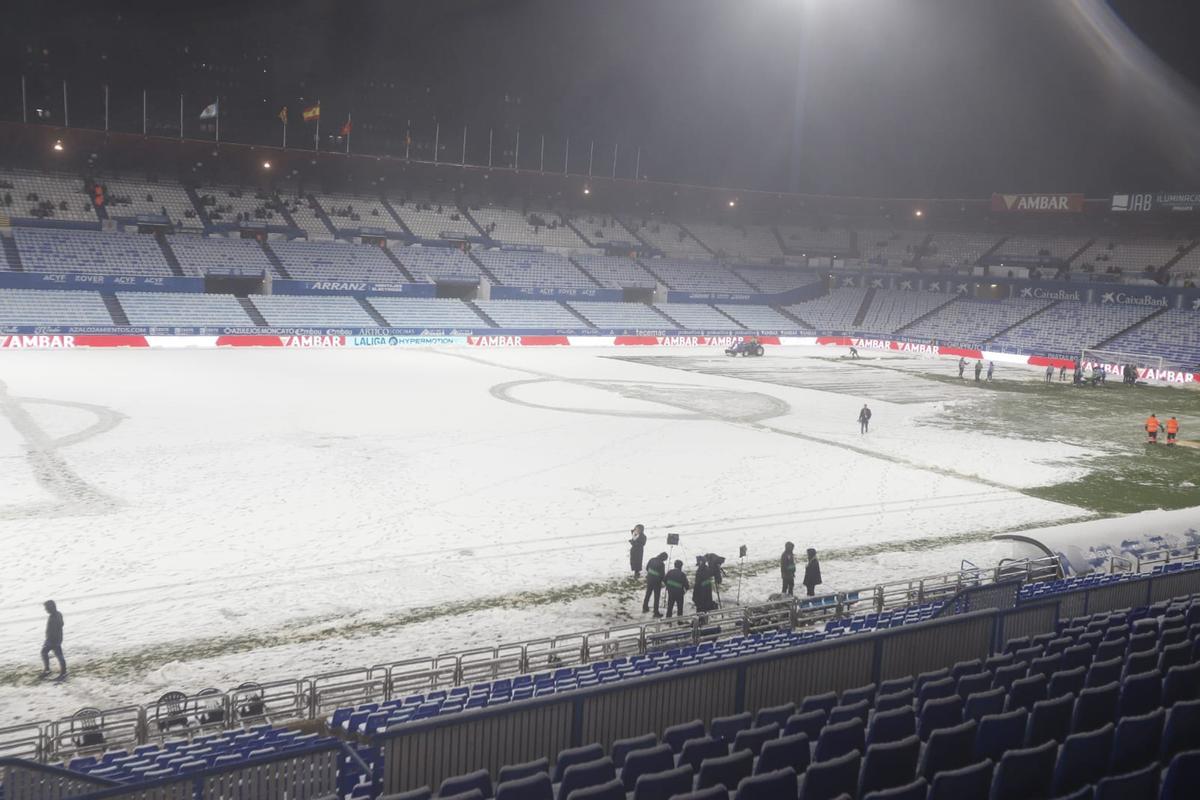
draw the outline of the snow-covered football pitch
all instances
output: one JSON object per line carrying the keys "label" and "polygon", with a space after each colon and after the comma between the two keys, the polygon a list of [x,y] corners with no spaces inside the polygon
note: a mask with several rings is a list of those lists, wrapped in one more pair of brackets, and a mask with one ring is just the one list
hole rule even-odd
{"label": "snow-covered football pitch", "polygon": [[[760,359],[727,358],[719,348],[449,348],[445,349],[278,350],[264,349],[9,352],[0,367],[0,726],[72,713],[76,708],[149,701],[168,688],[188,691],[311,674],[639,619],[641,591],[628,580],[627,533],[639,521],[648,531],[647,557],[664,549],[667,532],[680,534],[679,558],[712,551],[735,558],[740,544],[748,547],[741,602],[761,601],[778,588],[774,563],[786,540],[821,551],[827,592],[960,568],[963,559],[992,564],[991,533],[1091,517],[1095,510],[1029,495],[1027,489],[1074,482],[1087,473],[1090,447],[943,421],[987,415],[996,393],[954,378],[953,361],[874,353],[852,362],[840,348],[776,348]],[[37,682],[46,598],[64,611],[70,680],[61,685]],[[1041,373],[1004,367],[997,381],[1037,384]],[[862,435],[855,420],[864,402],[874,410],[870,433]]]}

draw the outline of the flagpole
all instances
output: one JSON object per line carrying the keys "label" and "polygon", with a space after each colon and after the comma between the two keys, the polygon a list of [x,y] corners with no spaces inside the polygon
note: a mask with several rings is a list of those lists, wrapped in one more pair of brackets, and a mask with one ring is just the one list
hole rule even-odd
{"label": "flagpole", "polygon": [[466,149],[467,135],[467,127],[468,126],[464,125],[463,133],[462,146],[460,165],[465,166]]}
{"label": "flagpole", "polygon": [[319,142],[320,120],[320,108],[321,102],[318,97],[317,107],[318,111],[317,115],[314,139],[314,150],[319,152]]}
{"label": "flagpole", "polygon": [[405,161],[409,160],[410,155],[411,137],[411,120],[406,121],[405,155]]}
{"label": "flagpole", "polygon": [[64,127],[69,127],[69,112],[68,101],[67,82],[63,79],[62,85],[64,109]]}
{"label": "flagpole", "polygon": [[635,180],[641,180],[640,169],[641,148],[637,148],[635,167]]}
{"label": "flagpole", "polygon": [[347,123],[347,130],[345,140],[345,154],[349,155],[350,151],[350,138],[352,130],[352,115],[348,112]]}
{"label": "flagpole", "polygon": [[588,176],[592,178],[593,170],[594,148],[594,139],[590,145],[588,167]]}
{"label": "flagpole", "polygon": [[27,114],[27,104],[26,81],[25,77],[22,73],[21,80],[21,92],[22,114],[22,123],[28,123]]}
{"label": "flagpole", "polygon": [[489,129],[488,161],[488,166],[490,169],[493,165],[493,139],[494,129]]}
{"label": "flagpole", "polygon": [[615,181],[617,165],[618,147],[617,143],[614,143],[614,151],[612,167],[612,177]]}
{"label": "flagpole", "polygon": [[541,135],[540,144],[539,173],[544,173],[545,140],[544,134]]}
{"label": "flagpole", "polygon": [[282,149],[286,149],[287,145],[287,121],[286,108],[285,106],[284,113],[281,117],[282,137]]}
{"label": "flagpole", "polygon": [[435,137],[433,159],[433,163],[436,165],[438,161],[440,137],[440,121],[435,124]]}
{"label": "flagpole", "polygon": [[146,91],[147,90],[143,89],[143,120],[142,118],[143,126],[143,136],[147,135],[147,96]]}
{"label": "flagpole", "polygon": [[216,106],[215,123],[215,141],[219,143],[220,140],[219,135],[219,124],[220,116],[219,95],[214,105]]}
{"label": "flagpole", "polygon": [[181,141],[184,137],[184,98],[183,93],[180,93],[179,116],[179,135]]}
{"label": "flagpole", "polygon": [[566,137],[565,143],[564,156],[564,167],[563,174],[568,176],[569,172],[569,137]]}
{"label": "flagpole", "polygon": [[517,127],[516,134],[513,167],[514,171],[519,171],[519,157],[520,135],[520,131]]}
{"label": "flagpole", "polygon": [[109,87],[106,83],[104,86],[104,129],[106,133],[109,131]]}

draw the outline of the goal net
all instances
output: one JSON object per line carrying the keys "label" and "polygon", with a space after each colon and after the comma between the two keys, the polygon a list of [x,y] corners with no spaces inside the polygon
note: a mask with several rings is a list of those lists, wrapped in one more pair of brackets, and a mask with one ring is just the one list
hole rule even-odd
{"label": "goal net", "polygon": [[1153,370],[1161,370],[1163,366],[1163,357],[1125,351],[1094,349],[1082,349],[1079,364],[1086,370],[1090,370],[1094,366],[1102,367],[1109,374],[1120,375],[1123,368],[1128,364],[1140,369],[1145,368]]}

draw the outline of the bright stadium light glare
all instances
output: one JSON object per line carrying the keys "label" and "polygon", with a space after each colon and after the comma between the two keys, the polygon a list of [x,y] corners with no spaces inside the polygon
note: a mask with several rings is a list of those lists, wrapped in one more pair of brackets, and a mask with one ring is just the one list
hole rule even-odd
{"label": "bright stadium light glare", "polygon": [[728,201],[728,206],[731,208],[736,207],[736,200],[732,199]]}
{"label": "bright stadium light glare", "polygon": [[269,170],[271,167],[271,163],[268,159],[268,161],[263,161],[262,166],[264,170]]}
{"label": "bright stadium light glare", "polygon": [[57,139],[53,145],[52,149],[57,152],[61,152],[65,149],[61,139]]}
{"label": "bright stadium light glare", "polygon": [[914,210],[914,216],[918,218],[924,217],[923,216],[923,210],[919,209]]}
{"label": "bright stadium light glare", "polygon": [[585,186],[582,191],[584,195],[590,195],[591,192],[590,187]]}

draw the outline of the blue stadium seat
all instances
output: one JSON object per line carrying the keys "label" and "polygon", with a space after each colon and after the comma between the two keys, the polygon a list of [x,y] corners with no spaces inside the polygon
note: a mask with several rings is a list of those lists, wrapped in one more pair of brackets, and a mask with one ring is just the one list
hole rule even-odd
{"label": "blue stadium seat", "polygon": [[871,792],[863,796],[862,800],[926,800],[929,784],[921,777],[907,784]]}
{"label": "blue stadium seat", "polygon": [[1192,663],[1190,642],[1185,641],[1175,644],[1164,646],[1159,652],[1159,659],[1156,666],[1159,672],[1165,675],[1171,667],[1186,667]]}
{"label": "blue stadium seat", "polygon": [[918,730],[920,737],[923,741],[927,740],[933,731],[943,728],[955,726],[963,721],[963,702],[956,694],[951,696],[928,700],[921,709],[918,720]]}
{"label": "blue stadium seat", "polygon": [[594,743],[575,748],[562,749],[558,754],[552,780],[556,783],[561,783],[564,778],[566,769],[573,765],[591,762],[604,758],[603,748],[598,744]]}
{"label": "blue stadium seat", "polygon": [[1160,750],[1165,717],[1164,711],[1160,708],[1143,715],[1122,717],[1117,724],[1114,736],[1109,767],[1109,774],[1119,774],[1137,770],[1156,760]]}
{"label": "blue stadium seat", "polygon": [[1085,668],[1093,661],[1093,648],[1087,644],[1078,644],[1063,650],[1061,664],[1056,671],[1066,671],[1081,668]]}
{"label": "blue stadium seat", "polygon": [[1122,681],[1118,709],[1118,715],[1124,716],[1145,714],[1161,705],[1162,695],[1162,676],[1155,670],[1126,678]]}
{"label": "blue stadium seat", "polygon": [[838,758],[851,751],[856,751],[861,754],[865,748],[864,726],[861,720],[851,720],[846,722],[825,726],[822,730],[815,749],[813,759],[816,763]]}
{"label": "blue stadium seat", "polygon": [[619,780],[614,779],[607,782],[576,788],[564,795],[561,788],[558,800],[626,800],[626,795]]}
{"label": "blue stadium seat", "polygon": [[1039,746],[1008,751],[995,767],[989,796],[991,800],[1027,800],[1046,796],[1050,788],[1054,771],[1057,746],[1051,741]]}
{"label": "blue stadium seat", "polygon": [[1164,706],[1171,707],[1181,701],[1189,701],[1200,700],[1200,661],[1186,666],[1173,666],[1166,671],[1163,683],[1162,702]]}
{"label": "blue stadium seat", "polygon": [[789,736],[783,736],[765,743],[755,765],[755,774],[775,771],[788,767],[793,768],[797,774],[802,774],[810,764],[811,752],[808,738],[803,734],[796,734]]}
{"label": "blue stadium seat", "polygon": [[549,776],[549,760],[544,757],[539,759],[512,765],[505,765],[500,768],[497,778],[498,783],[514,781],[540,773],[545,773]]}
{"label": "blue stadium seat", "polygon": [[[623,795],[624,791],[619,781],[616,781],[615,768],[611,759],[605,756],[594,760],[583,762],[573,762],[564,768],[562,780],[559,784],[558,793],[558,800],[568,800],[572,793],[585,788],[601,786],[611,782],[615,784]],[[559,764],[562,765],[562,753],[560,753]],[[584,748],[575,748],[579,750]]]}
{"label": "blue stadium seat", "polygon": [[738,732],[750,727],[752,722],[752,716],[748,711],[739,714],[722,717],[714,717],[710,724],[710,736],[715,739],[720,739],[731,743]]}
{"label": "blue stadium seat", "polygon": [[492,784],[489,772],[484,768],[464,775],[445,779],[438,789],[438,797],[444,797],[464,793],[477,788],[483,797],[492,797]]}
{"label": "blue stadium seat", "polygon": [[747,749],[758,757],[764,743],[770,740],[778,738],[781,727],[773,723],[762,727],[748,728],[738,732],[734,739],[731,750],[736,751]]}
{"label": "blue stadium seat", "polygon": [[496,789],[495,800],[554,800],[553,785],[547,772],[535,772],[525,777],[499,782]]}
{"label": "blue stadium seat", "polygon": [[837,704],[838,700],[836,692],[828,692],[822,694],[812,695],[804,698],[800,706],[799,712],[803,713],[817,709],[821,709],[827,712],[831,711]]}
{"label": "blue stadium seat", "polygon": [[1006,713],[984,716],[979,722],[973,754],[973,760],[990,759],[998,763],[1006,751],[1019,748],[1024,744],[1028,714],[1024,709],[1017,709]]}
{"label": "blue stadium seat", "polygon": [[694,771],[690,765],[684,764],[675,768],[651,774],[645,774],[639,777],[635,784],[633,795],[633,800],[668,800],[672,797],[690,792],[694,784]]}
{"label": "blue stadium seat", "polygon": [[1092,731],[1070,735],[1062,744],[1054,771],[1053,791],[1057,794],[1066,794],[1098,780],[1106,774],[1113,740],[1114,727],[1109,723]]}
{"label": "blue stadium seat", "polygon": [[891,710],[904,707],[912,707],[915,699],[915,692],[911,689],[905,689],[888,693],[880,692],[875,701],[875,711],[879,712]]}
{"label": "blue stadium seat", "polygon": [[1022,663],[1015,663],[1011,665],[999,667],[994,671],[992,684],[993,688],[1000,688],[1007,691],[1013,682],[1028,675],[1028,668],[1026,664]]}
{"label": "blue stadium seat", "polygon": [[798,787],[796,773],[791,767],[760,774],[742,779],[736,788],[735,800],[796,800]]}
{"label": "blue stadium seat", "polygon": [[434,795],[428,786],[388,795],[389,800],[428,800]]}
{"label": "blue stadium seat", "polygon": [[1120,688],[1120,684],[1113,682],[1103,686],[1084,689],[1076,698],[1072,721],[1072,733],[1079,733],[1095,730],[1115,721]]}
{"label": "blue stadium seat", "polygon": [[698,774],[702,762],[707,759],[723,757],[729,754],[729,746],[726,742],[708,737],[690,740],[684,744],[683,751],[679,754],[678,763],[690,765]]}
{"label": "blue stadium seat", "polygon": [[473,788],[469,790],[449,795],[441,794],[438,795],[438,800],[486,800],[486,796],[477,788]]}
{"label": "blue stadium seat", "polygon": [[994,765],[990,760],[986,760],[958,769],[940,771],[936,773],[930,784],[928,800],[962,800],[988,797],[993,779]]}
{"label": "blue stadium seat", "polygon": [[827,712],[818,709],[801,714],[795,714],[788,718],[784,726],[783,735],[792,735],[798,733],[803,733],[812,741],[816,742],[827,719]]}
{"label": "blue stadium seat", "polygon": [[729,800],[729,794],[724,786],[720,785],[695,791],[685,794],[673,795],[670,800]]}
{"label": "blue stadium seat", "polygon": [[1009,690],[1006,700],[1006,710],[1010,711],[1021,709],[1028,711],[1034,703],[1047,698],[1048,677],[1042,674],[1037,674],[1014,681]]}
{"label": "blue stadium seat", "polygon": [[1095,659],[1088,669],[1085,681],[1085,688],[1094,688],[1114,682],[1119,682],[1123,668],[1123,656],[1116,656],[1105,660]]}
{"label": "blue stadium seat", "polygon": [[914,735],[899,741],[873,745],[867,748],[863,761],[858,794],[862,795],[875,790],[892,788],[910,783],[914,780],[921,747],[920,740]]}
{"label": "blue stadium seat", "polygon": [[785,726],[787,721],[795,712],[796,707],[794,703],[789,703],[760,709],[755,713],[753,727],[759,727],[773,723],[778,724],[781,729]]}
{"label": "blue stadium seat", "polygon": [[1080,788],[1073,792],[1063,795],[1056,795],[1053,800],[1094,800],[1094,790],[1091,784]]}
{"label": "blue stadium seat", "polygon": [[1189,750],[1200,749],[1200,700],[1176,702],[1167,712],[1159,757],[1160,762],[1167,763],[1178,753]]}
{"label": "blue stadium seat", "polygon": [[979,673],[964,675],[959,678],[956,685],[956,694],[965,701],[972,694],[991,690],[992,676],[989,672],[979,672]]}
{"label": "blue stadium seat", "polygon": [[1130,800],[1134,798],[1154,798],[1158,796],[1161,768],[1157,763],[1152,763],[1140,769],[1122,774],[1111,775],[1099,781],[1095,786],[1094,800]]}
{"label": "blue stadium seat", "polygon": [[697,778],[697,788],[705,788],[720,784],[728,787],[732,786],[736,787],[742,778],[749,777],[753,770],[753,756],[749,751],[743,750],[726,756],[706,759],[702,762]]}
{"label": "blue stadium seat", "polygon": [[972,719],[978,721],[987,715],[1003,713],[1006,696],[1006,690],[1002,688],[996,688],[985,692],[979,692],[968,696],[964,703],[963,712],[964,719]]}
{"label": "blue stadium seat", "polygon": [[1195,797],[1196,786],[1200,785],[1200,750],[1192,750],[1182,752],[1174,756],[1162,777],[1162,784],[1159,800],[1188,800]]}
{"label": "blue stadium seat", "polygon": [[1122,679],[1151,672],[1157,670],[1159,655],[1157,651],[1147,651],[1127,655],[1122,672]]}
{"label": "blue stadium seat", "polygon": [[955,726],[933,731],[922,750],[917,774],[931,781],[938,772],[959,769],[974,763],[973,752],[978,724],[972,719]]}
{"label": "blue stadium seat", "polygon": [[842,756],[811,765],[804,775],[799,800],[832,800],[843,794],[854,796],[857,790],[861,761],[860,751],[854,750]]}
{"label": "blue stadium seat", "polygon": [[657,737],[652,732],[641,736],[615,740],[610,749],[610,756],[618,769],[622,768],[629,753],[639,750],[652,748],[658,745]]}
{"label": "blue stadium seat", "polygon": [[864,699],[849,705],[840,705],[836,706],[830,711],[827,724],[834,724],[847,721],[853,719],[859,719],[866,722],[870,712],[870,706],[868,701]]}
{"label": "blue stadium seat", "polygon": [[881,696],[914,689],[915,678],[912,675],[880,681],[877,696]]}
{"label": "blue stadium seat", "polygon": [[641,776],[672,770],[676,766],[673,752],[668,745],[664,744],[642,749],[627,754],[620,778],[627,792],[632,792],[636,783]]}
{"label": "blue stadium seat", "polygon": [[916,717],[912,707],[905,707],[882,712],[877,712],[871,720],[866,741],[867,745],[896,741],[907,737],[916,733]]}
{"label": "blue stadium seat", "polygon": [[672,748],[673,752],[680,753],[685,742],[691,739],[706,737],[706,732],[703,722],[699,720],[695,720],[669,727],[664,730],[662,740]]}
{"label": "blue stadium seat", "polygon": [[1075,699],[1071,694],[1036,702],[1033,706],[1028,718],[1024,745],[1028,747],[1039,745],[1047,741],[1063,742],[1070,732],[1072,715]]}
{"label": "blue stadium seat", "polygon": [[[935,680],[928,680],[924,682],[918,681],[919,688],[917,692],[917,709],[923,708],[928,701],[950,697],[955,694],[956,681],[947,674]],[[941,672],[948,673],[948,669]]]}
{"label": "blue stadium seat", "polygon": [[843,690],[839,704],[843,706],[852,705],[865,699],[869,704],[874,702],[877,689],[876,684],[872,683],[864,686]]}
{"label": "blue stadium seat", "polygon": [[1047,686],[1046,697],[1049,699],[1076,694],[1084,688],[1087,672],[1087,665],[1082,665],[1069,669],[1061,670],[1052,674]]}
{"label": "blue stadium seat", "polygon": [[950,669],[950,676],[957,681],[967,675],[976,675],[984,672],[983,662],[980,658],[956,662]]}

